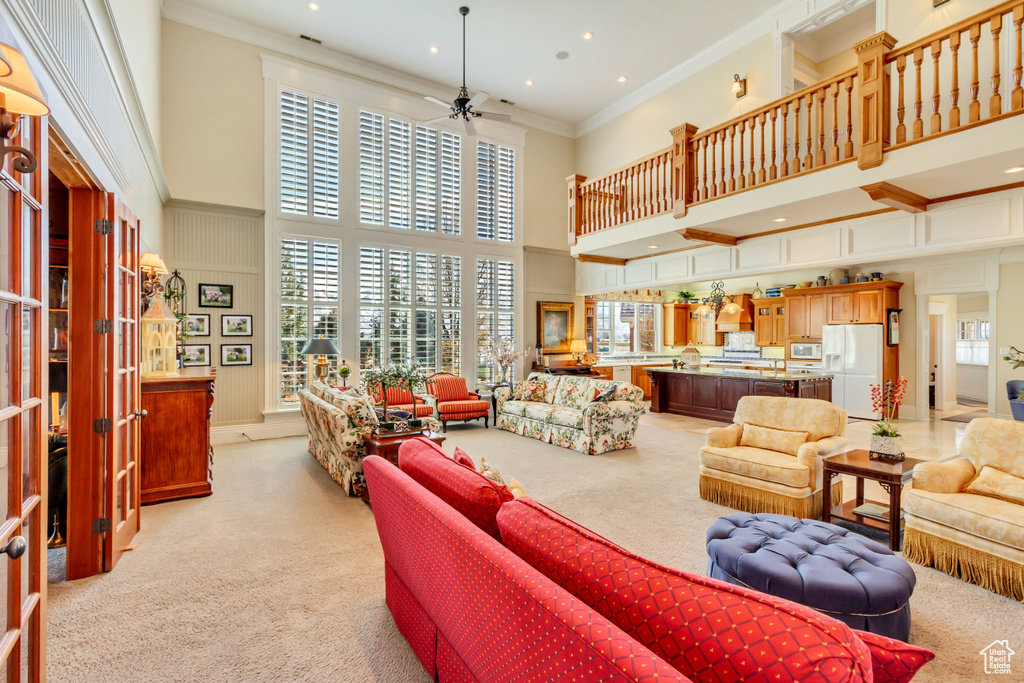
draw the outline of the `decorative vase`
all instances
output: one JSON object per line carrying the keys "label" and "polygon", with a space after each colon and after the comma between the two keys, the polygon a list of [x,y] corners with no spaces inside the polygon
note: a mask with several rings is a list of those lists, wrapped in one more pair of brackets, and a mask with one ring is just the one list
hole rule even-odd
{"label": "decorative vase", "polygon": [[893,461],[902,461],[905,457],[903,450],[901,436],[883,436],[872,434],[870,444],[870,455],[874,458],[883,459]]}

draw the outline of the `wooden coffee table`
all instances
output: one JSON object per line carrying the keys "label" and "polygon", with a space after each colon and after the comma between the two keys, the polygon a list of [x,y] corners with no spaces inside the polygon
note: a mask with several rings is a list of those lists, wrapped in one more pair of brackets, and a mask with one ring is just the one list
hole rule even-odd
{"label": "wooden coffee table", "polygon": [[[397,467],[399,462],[399,451],[401,444],[410,439],[421,437],[427,438],[431,441],[440,445],[447,438],[443,435],[431,432],[427,428],[423,430],[411,433],[382,435],[378,434],[373,434],[365,438],[364,443],[367,456],[375,455],[385,459]],[[368,487],[364,486],[361,497],[365,503],[370,504]]]}
{"label": "wooden coffee table", "polygon": [[[925,461],[909,457],[899,462],[870,459],[868,450],[859,449],[823,458],[823,494],[822,521],[827,522],[838,519],[889,533],[889,547],[895,551],[901,550],[903,520],[901,514],[901,498],[903,486],[912,479],[913,467]],[[853,509],[867,502],[881,506],[885,503],[864,500],[864,479],[876,480],[889,494],[889,518],[888,522],[852,513]],[[831,485],[833,477],[845,474],[856,477],[856,496],[854,500],[833,506],[831,498]]]}

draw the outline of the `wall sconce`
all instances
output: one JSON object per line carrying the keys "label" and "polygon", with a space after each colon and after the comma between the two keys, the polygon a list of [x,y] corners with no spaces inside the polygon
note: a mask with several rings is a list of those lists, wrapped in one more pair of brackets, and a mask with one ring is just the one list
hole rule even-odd
{"label": "wall sconce", "polygon": [[24,147],[6,144],[8,140],[17,137],[21,116],[43,116],[50,113],[45,96],[32,74],[27,62],[8,26],[0,21],[0,63],[0,112],[0,164],[6,154],[13,153],[22,155],[13,159],[12,163],[13,169],[23,173],[32,173],[38,168],[38,161],[31,151]]}
{"label": "wall sconce", "polygon": [[747,79],[743,78],[741,79],[739,75],[735,73],[732,87],[732,91],[738,99],[746,95],[747,91]]}
{"label": "wall sconce", "polygon": [[153,252],[145,252],[140,259],[140,269],[145,276],[142,283],[141,298],[142,309],[146,309],[153,297],[163,292],[164,288],[160,280],[160,276],[169,272],[161,257],[157,254]]}

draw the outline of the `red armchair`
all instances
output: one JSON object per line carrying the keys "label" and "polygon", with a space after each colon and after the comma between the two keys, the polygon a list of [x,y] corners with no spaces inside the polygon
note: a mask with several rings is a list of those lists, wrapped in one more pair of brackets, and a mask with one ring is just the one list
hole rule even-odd
{"label": "red armchair", "polygon": [[[387,389],[387,406],[388,410],[404,411],[411,414],[413,411],[413,405],[414,399],[412,391],[396,387],[391,387]],[[432,416],[434,411],[432,407],[426,404],[421,400],[416,400],[416,408],[414,417],[417,418]],[[384,394],[379,386],[373,390],[372,395],[375,402],[379,405],[384,400]]]}
{"label": "red armchair", "polygon": [[490,402],[481,399],[477,393],[468,390],[465,378],[446,373],[436,373],[427,379],[428,402],[437,410],[437,417],[441,422],[445,433],[448,421],[466,421],[482,418],[487,429],[490,410]]}

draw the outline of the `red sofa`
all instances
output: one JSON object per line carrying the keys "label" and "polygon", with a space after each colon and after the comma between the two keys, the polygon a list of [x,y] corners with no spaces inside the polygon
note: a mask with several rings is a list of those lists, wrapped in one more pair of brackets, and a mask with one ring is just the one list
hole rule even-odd
{"label": "red sofa", "polygon": [[384,551],[387,602],[398,626],[427,670],[439,681],[686,680],[708,683],[727,681],[792,681],[850,683],[905,683],[934,655],[927,650],[848,628],[845,624],[806,607],[729,584],[660,566],[634,555],[526,497],[515,501],[480,475],[446,456],[434,443],[419,439],[404,443],[400,452],[401,471],[375,456],[364,459],[367,484],[371,488],[376,522]]}

